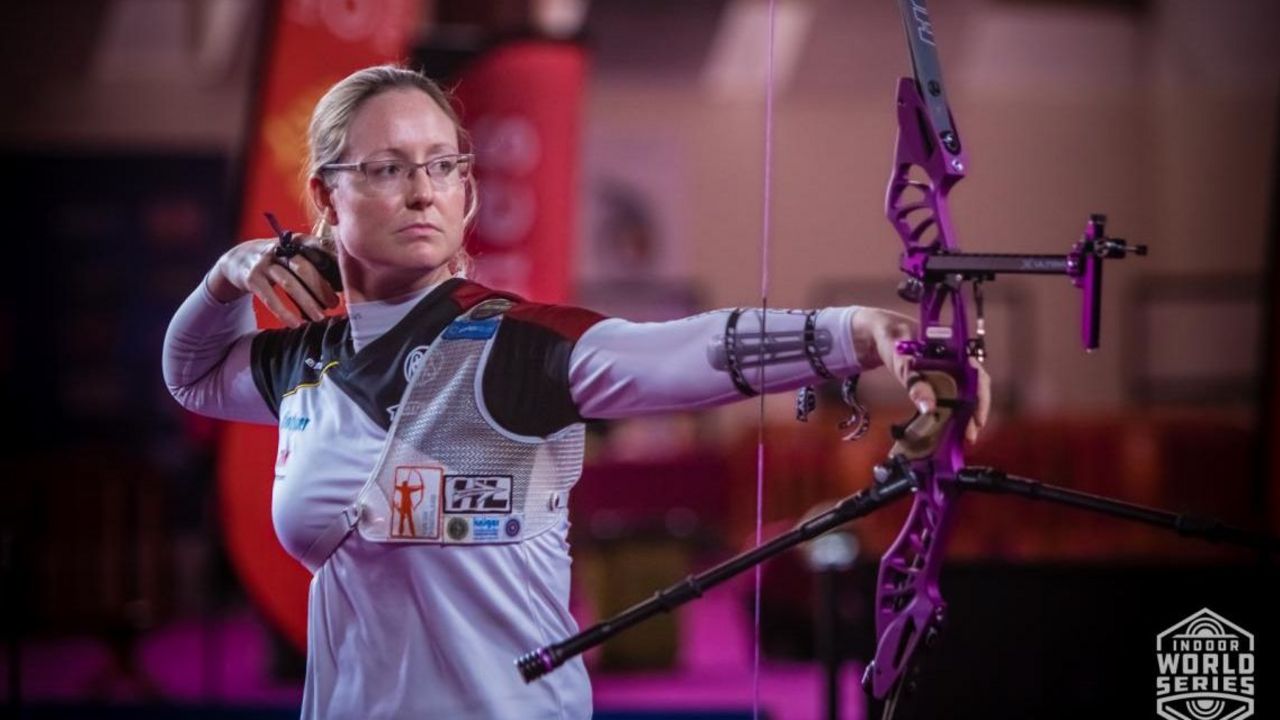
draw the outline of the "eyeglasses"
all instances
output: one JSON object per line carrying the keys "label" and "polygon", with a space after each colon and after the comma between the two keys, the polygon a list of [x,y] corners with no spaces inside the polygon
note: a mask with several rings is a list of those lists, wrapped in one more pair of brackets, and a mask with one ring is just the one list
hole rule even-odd
{"label": "eyeglasses", "polygon": [[435,190],[446,190],[456,186],[469,177],[474,159],[473,154],[451,154],[436,157],[421,163],[415,163],[400,159],[386,159],[370,160],[354,163],[337,163],[321,166],[321,171],[357,171],[363,174],[370,188],[378,193],[391,193],[401,190],[411,179],[415,170],[423,168]]}

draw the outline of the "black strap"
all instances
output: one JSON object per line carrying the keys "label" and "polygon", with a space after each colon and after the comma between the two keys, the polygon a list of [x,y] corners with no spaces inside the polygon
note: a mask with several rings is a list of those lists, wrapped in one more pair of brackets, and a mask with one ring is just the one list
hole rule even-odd
{"label": "black strap", "polygon": [[726,356],[726,365],[732,381],[736,389],[745,397],[753,397],[759,395],[746,380],[743,374],[741,364],[737,350],[737,326],[738,320],[743,311],[743,308],[734,308],[727,318],[724,336],[724,345]]}
{"label": "black strap", "polygon": [[817,345],[816,322],[817,310],[810,310],[806,315],[803,340],[805,355],[816,374],[827,379],[835,379],[834,375],[829,371],[822,359]]}

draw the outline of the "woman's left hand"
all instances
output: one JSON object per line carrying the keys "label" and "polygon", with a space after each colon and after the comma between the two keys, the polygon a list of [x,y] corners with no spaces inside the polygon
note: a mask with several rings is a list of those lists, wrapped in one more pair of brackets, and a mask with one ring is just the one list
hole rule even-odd
{"label": "woman's left hand", "polygon": [[[863,369],[886,366],[906,389],[913,404],[923,415],[936,409],[937,398],[933,386],[915,377],[912,357],[897,353],[898,342],[916,339],[917,322],[902,314],[882,309],[865,307],[858,310],[853,316],[853,336],[856,355]],[[967,442],[975,442],[989,415],[990,405],[990,378],[982,365],[970,359],[978,374],[977,405],[966,429]]]}

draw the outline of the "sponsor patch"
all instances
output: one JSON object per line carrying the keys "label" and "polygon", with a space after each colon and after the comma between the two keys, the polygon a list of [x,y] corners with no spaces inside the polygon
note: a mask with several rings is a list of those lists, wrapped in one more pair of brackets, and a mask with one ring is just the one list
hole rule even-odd
{"label": "sponsor patch", "polygon": [[440,538],[440,504],[443,469],[435,466],[400,466],[395,468],[394,482],[390,499],[390,536],[394,538],[413,538],[436,539]]}
{"label": "sponsor patch", "polygon": [[503,298],[493,298],[485,301],[474,307],[468,314],[469,319],[474,320],[485,320],[496,316],[506,311],[515,304],[513,302]]}
{"label": "sponsor patch", "polygon": [[476,517],[471,519],[472,539],[476,541],[499,540],[499,529],[502,523],[501,518],[487,517]]}
{"label": "sponsor patch", "polygon": [[455,320],[448,326],[443,335],[444,340],[460,340],[464,339],[475,340],[489,339],[494,335],[500,321],[496,318],[482,320]]}
{"label": "sponsor patch", "polygon": [[521,524],[519,519],[514,517],[508,519],[504,525],[504,531],[507,537],[513,538],[519,535],[521,528]]}
{"label": "sponsor patch", "polygon": [[406,355],[403,365],[403,374],[406,382],[412,381],[414,376],[426,358],[430,346],[422,345],[414,348]]}
{"label": "sponsor patch", "polygon": [[446,531],[450,539],[457,541],[465,540],[469,534],[470,524],[467,518],[457,517],[453,517],[449,519],[446,527]]}
{"label": "sponsor patch", "polygon": [[512,509],[512,477],[508,475],[447,475],[444,482],[445,492],[445,512],[452,514],[481,514],[510,513]]}

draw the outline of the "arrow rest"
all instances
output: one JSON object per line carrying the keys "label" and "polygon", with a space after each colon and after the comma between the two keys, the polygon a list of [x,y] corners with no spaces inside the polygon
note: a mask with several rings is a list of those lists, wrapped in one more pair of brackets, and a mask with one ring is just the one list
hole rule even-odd
{"label": "arrow rest", "polygon": [[987,355],[985,341],[986,336],[984,306],[984,300],[981,281],[973,281],[972,288],[975,310],[975,336],[968,341],[966,352],[968,356],[975,359],[980,363],[985,363]]}

